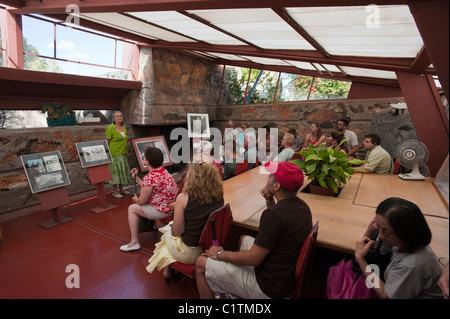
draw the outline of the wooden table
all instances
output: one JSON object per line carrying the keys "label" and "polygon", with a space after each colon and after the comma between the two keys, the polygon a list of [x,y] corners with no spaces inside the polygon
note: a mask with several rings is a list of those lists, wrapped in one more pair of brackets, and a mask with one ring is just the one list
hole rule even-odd
{"label": "wooden table", "polygon": [[411,201],[418,205],[424,215],[435,216],[449,218],[449,212],[441,198],[432,184],[433,179],[428,177],[423,181],[404,180],[395,175],[369,174],[358,174],[363,176],[358,191],[354,200],[354,204],[373,207],[377,207],[380,202],[389,197],[400,197]]}
{"label": "wooden table", "polygon": [[[352,254],[356,245],[356,241],[360,239],[372,218],[375,216],[376,200],[380,202],[387,197],[397,196],[406,198],[397,193],[402,191],[412,197],[413,188],[417,191],[418,184],[407,183],[402,185],[402,189],[393,194],[386,196],[391,188],[390,183],[397,184],[399,178],[395,175],[383,179],[385,195],[372,195],[377,192],[376,183],[372,184],[371,180],[378,181],[376,174],[361,174],[357,173],[352,178],[349,183],[341,192],[337,198],[301,192],[297,195],[308,204],[311,210],[314,224],[319,219],[319,230],[317,244],[323,247]],[[234,223],[239,226],[258,231],[260,217],[266,207],[264,198],[259,193],[266,183],[268,175],[264,168],[258,167],[224,182],[224,200],[230,204],[233,215]],[[436,202],[433,210],[423,210],[433,214],[425,216],[433,234],[431,246],[438,257],[449,257],[449,228],[448,209],[440,207]],[[430,197],[435,195],[431,192],[436,192],[434,188],[420,188],[428,192]],[[363,193],[367,194],[367,202],[363,200]],[[370,185],[374,185],[374,188],[370,194]],[[421,194],[421,198],[427,195]],[[439,202],[443,202],[438,196]],[[415,202],[414,198],[409,198]]]}

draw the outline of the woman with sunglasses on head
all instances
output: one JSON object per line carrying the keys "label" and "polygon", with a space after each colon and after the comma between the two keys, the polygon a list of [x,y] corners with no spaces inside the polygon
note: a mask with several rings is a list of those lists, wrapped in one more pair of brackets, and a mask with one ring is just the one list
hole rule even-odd
{"label": "woman with sunglasses on head", "polygon": [[375,276],[364,258],[374,245],[374,241],[369,239],[369,233],[375,230],[379,230],[379,238],[387,245],[392,247],[392,258],[385,271],[384,278],[376,278],[371,282],[374,282],[374,290],[380,298],[399,299],[439,299],[443,298],[442,292],[438,285],[442,270],[440,265],[432,249],[429,245],[432,237],[431,231],[420,209],[416,204],[404,199],[392,197],[387,199],[380,203],[376,210],[376,215],[362,239],[358,241],[355,251],[355,259],[361,268],[365,277]]}

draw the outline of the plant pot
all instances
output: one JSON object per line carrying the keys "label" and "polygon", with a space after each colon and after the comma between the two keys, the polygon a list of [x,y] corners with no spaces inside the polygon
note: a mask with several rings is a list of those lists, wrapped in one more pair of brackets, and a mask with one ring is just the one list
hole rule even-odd
{"label": "plant pot", "polygon": [[329,196],[333,197],[336,195],[332,189],[314,185],[312,183],[309,185],[310,189],[310,193],[315,194]]}

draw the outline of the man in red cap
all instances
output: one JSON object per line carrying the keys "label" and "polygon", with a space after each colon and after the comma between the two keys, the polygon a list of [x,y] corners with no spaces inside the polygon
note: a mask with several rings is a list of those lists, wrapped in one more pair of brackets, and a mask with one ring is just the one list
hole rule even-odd
{"label": "man in red cap", "polygon": [[196,277],[198,290],[201,298],[214,298],[215,294],[228,293],[247,299],[276,298],[285,298],[291,295],[295,287],[294,274],[297,260],[302,246],[312,227],[312,218],[310,209],[306,203],[296,195],[303,183],[304,177],[301,168],[289,162],[267,162],[264,167],[270,174],[261,194],[266,201],[267,208],[261,215],[259,230],[255,238],[248,236],[240,236],[240,251],[224,251],[222,247],[212,247],[196,260]]}

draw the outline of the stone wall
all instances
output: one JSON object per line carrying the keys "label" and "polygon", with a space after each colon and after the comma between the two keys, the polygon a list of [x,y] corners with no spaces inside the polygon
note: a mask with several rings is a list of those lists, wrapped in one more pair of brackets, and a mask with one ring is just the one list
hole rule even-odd
{"label": "stone wall", "polygon": [[162,49],[141,48],[140,59],[140,71],[139,80],[143,82],[142,90],[130,92],[122,101],[122,108],[125,116],[131,124],[140,126],[149,125],[154,126],[163,125],[186,124],[186,113],[208,113],[211,120],[215,120],[216,116],[215,112],[220,88],[220,82],[222,73],[221,66],[171,51]]}
{"label": "stone wall", "polygon": [[80,142],[98,140],[104,140],[106,125],[96,125],[94,126],[66,126],[46,128],[0,130],[0,207],[0,214],[13,209],[37,203],[39,203],[39,199],[37,195],[31,193],[27,180],[20,156],[25,154],[40,153],[54,151],[60,151],[69,176],[71,184],[66,188],[69,195],[75,193],[95,187],[90,182],[87,170],[82,168],[79,159],[75,143]]}

